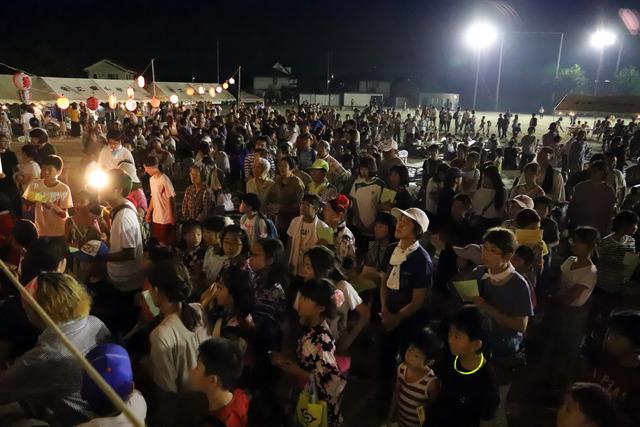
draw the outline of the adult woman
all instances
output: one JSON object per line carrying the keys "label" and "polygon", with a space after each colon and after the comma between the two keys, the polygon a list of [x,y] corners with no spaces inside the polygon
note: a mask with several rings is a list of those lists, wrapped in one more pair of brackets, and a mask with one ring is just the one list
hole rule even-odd
{"label": "adult woman", "polygon": [[553,168],[551,162],[554,156],[554,151],[552,147],[542,147],[536,157],[536,161],[540,166],[536,179],[537,184],[541,186],[547,196],[556,202],[563,202],[565,199],[565,184],[564,179],[560,171]]}
{"label": "adult woman", "polygon": [[275,215],[277,228],[280,236],[286,236],[286,232],[290,223],[295,217],[299,215],[299,208],[304,192],[304,185],[300,179],[293,174],[295,166],[295,162],[291,157],[287,156],[281,159],[278,163],[279,174],[266,197],[267,208],[270,215]]}
{"label": "adult woman", "polygon": [[[22,355],[6,370],[0,374],[0,405],[18,401],[27,403],[31,410],[53,425],[75,425],[88,421],[93,415],[86,402],[79,398],[81,387],[82,369],[63,344],[54,330],[40,318],[30,305],[24,304],[27,317],[32,324],[42,331],[34,348]],[[56,272],[40,273],[26,288],[44,310],[79,351],[84,354],[97,344],[104,341],[110,334],[100,319],[89,315],[91,307],[91,298],[84,287],[75,280],[72,276]]]}
{"label": "adult woman", "polygon": [[481,180],[481,186],[474,194],[472,200],[472,205],[473,211],[479,221],[480,228],[484,230],[501,223],[507,203],[507,192],[497,167],[492,164],[483,169]]}
{"label": "adult woman", "polygon": [[0,172],[0,194],[5,194],[10,198],[12,206],[12,211],[17,217],[21,217],[21,194],[19,191],[13,178],[18,166],[18,159],[15,153],[10,148],[10,138],[6,135],[0,134],[0,164],[2,168]]}
{"label": "adult woman", "polygon": [[81,131],[80,112],[78,108],[78,104],[74,102],[70,104],[70,108],[67,111],[67,115],[69,118],[71,125],[71,131],[70,133],[72,137],[81,137]]}
{"label": "adult woman", "polygon": [[203,164],[191,166],[190,174],[190,178],[192,185],[188,186],[184,194],[182,205],[182,216],[184,220],[191,220],[202,221],[208,217],[211,213],[214,201],[214,194],[212,189],[205,184],[208,180],[208,170]]}
{"label": "adult woman", "polygon": [[425,187],[424,180],[423,182],[424,192],[423,196],[425,212],[433,218],[437,214],[438,198],[440,191],[444,186],[444,182],[447,176],[447,172],[450,167],[447,163],[442,162],[437,165],[435,176],[429,179]]}
{"label": "adult woman", "polygon": [[616,202],[616,195],[613,189],[606,183],[607,177],[607,167],[604,161],[598,160],[590,164],[589,169],[589,173],[590,179],[576,185],[567,212],[567,217],[569,221],[570,227],[585,226],[594,226],[603,236],[609,232]]}
{"label": "adult woman", "polygon": [[258,195],[262,204],[266,202],[266,197],[274,183],[274,181],[269,176],[271,168],[270,162],[266,158],[256,157],[253,162],[252,169],[253,178],[247,182],[247,193],[254,193]]}
{"label": "adult woman", "polygon": [[162,321],[151,333],[149,338],[151,346],[150,355],[153,379],[156,385],[165,391],[174,392],[184,390],[188,382],[190,370],[194,368],[197,363],[197,350],[200,344],[209,338],[204,310],[200,304],[187,302],[191,294],[191,284],[188,272],[183,264],[173,261],[162,261],[154,264],[149,273],[148,280],[152,288],[151,294],[155,303],[160,310]]}
{"label": "adult woman", "polygon": [[[429,221],[425,213],[417,208],[411,208],[405,211],[394,208],[391,213],[397,220],[395,232],[395,237],[399,240],[397,244],[391,245],[385,255],[387,268],[387,274],[380,289],[382,325],[384,329],[382,349],[383,365],[383,372],[390,373],[395,372],[395,362],[398,351],[405,352],[410,335],[424,323],[424,305],[427,293],[427,289],[430,285],[433,268],[431,258],[425,249],[419,243],[420,236],[427,231]],[[388,393],[391,377],[387,376],[381,383],[383,392]]]}
{"label": "adult woman", "polygon": [[519,195],[526,195],[534,199],[537,197],[545,195],[545,191],[535,182],[541,166],[537,163],[528,163],[523,169],[524,182],[513,187],[510,194],[511,199]]}

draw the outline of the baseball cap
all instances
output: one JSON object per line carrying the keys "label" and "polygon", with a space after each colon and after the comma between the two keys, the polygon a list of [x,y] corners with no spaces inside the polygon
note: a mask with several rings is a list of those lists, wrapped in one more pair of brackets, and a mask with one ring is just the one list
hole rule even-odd
{"label": "baseball cap", "polygon": [[463,247],[458,247],[454,246],[453,249],[456,255],[459,257],[470,261],[477,265],[482,264],[481,255],[481,247],[476,244],[470,244]]}
{"label": "baseball cap", "polygon": [[255,211],[259,211],[261,206],[261,202],[257,194],[253,193],[247,193],[242,196],[242,201],[245,205],[249,206]]}
{"label": "baseball cap", "polygon": [[397,150],[398,148],[398,142],[393,139],[388,139],[386,140],[380,144],[380,150],[384,152],[385,151]]}
{"label": "baseball cap", "polygon": [[118,163],[118,168],[122,170],[131,178],[133,184],[134,183],[140,183],[140,180],[137,174],[136,168],[135,165],[129,162],[125,161]]}
{"label": "baseball cap", "polygon": [[402,215],[406,216],[410,218],[416,222],[420,226],[423,233],[427,231],[429,224],[429,220],[425,212],[418,208],[410,208],[406,210],[402,210],[398,208],[392,208],[391,213],[396,220],[399,220]]}
{"label": "baseball cap", "polygon": [[98,240],[91,240],[84,243],[76,255],[79,260],[91,261],[97,258],[102,258],[107,255],[109,250],[105,242]]}
{"label": "baseball cap", "polygon": [[314,161],[310,169],[321,169],[327,172],[329,171],[329,167],[328,163],[324,160],[320,159],[318,159]]}
{"label": "baseball cap", "polygon": [[[113,389],[120,398],[126,402],[129,398],[134,388],[133,374],[129,355],[123,347],[115,344],[99,344],[92,349],[86,356],[87,360]],[[82,397],[96,413],[101,414],[112,412],[113,407],[111,402],[94,381],[90,378],[86,372],[83,372],[81,392]]]}
{"label": "baseball cap", "polygon": [[509,201],[511,201],[517,204],[520,208],[525,209],[534,209],[534,202],[532,198],[526,195],[518,195],[516,196]]}

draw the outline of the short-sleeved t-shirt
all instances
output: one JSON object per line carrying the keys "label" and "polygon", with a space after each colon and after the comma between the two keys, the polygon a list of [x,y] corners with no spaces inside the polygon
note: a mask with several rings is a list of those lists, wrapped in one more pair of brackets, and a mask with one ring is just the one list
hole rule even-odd
{"label": "short-sleeved t-shirt", "polygon": [[[392,313],[397,313],[405,306],[411,302],[414,289],[425,289],[430,287],[433,270],[432,260],[426,250],[421,245],[416,250],[408,255],[404,263],[400,264],[400,280],[399,289],[391,289],[387,287],[387,309]],[[387,265],[387,273],[391,271],[392,267],[389,262],[397,244],[393,244],[388,247],[383,265]]]}
{"label": "short-sleeved t-shirt", "polygon": [[116,253],[125,249],[134,248],[135,259],[131,260],[116,262],[107,262],[107,269],[109,277],[116,288],[121,291],[128,291],[141,288],[143,280],[142,266],[143,244],[141,234],[140,225],[135,208],[129,201],[125,201],[131,208],[123,208],[118,211],[113,219],[109,243],[110,253]]}
{"label": "short-sleeved t-shirt", "polygon": [[[478,266],[471,275],[479,281],[479,289],[480,295],[488,303],[507,316],[533,316],[533,308],[530,295],[529,287],[525,278],[518,273],[514,273],[503,283],[493,285],[488,278],[482,279],[488,269],[483,266]],[[492,327],[488,339],[488,347],[494,357],[507,356],[516,353],[519,349],[523,339],[523,333],[504,327],[491,319]]]}
{"label": "short-sleeved t-shirt", "polygon": [[[67,185],[59,181],[52,187],[47,186],[42,179],[38,179],[31,182],[25,190],[23,197],[27,200],[41,200],[45,202],[50,203],[62,209],[68,209],[73,206],[71,192]],[[62,217],[50,209],[44,207],[43,203],[36,203],[34,208],[35,210],[35,223],[40,237],[57,237],[64,236],[65,230],[66,216]]]}
{"label": "short-sleeved t-shirt", "polygon": [[587,302],[596,284],[598,273],[595,265],[591,264],[587,266],[571,270],[573,264],[577,261],[577,257],[571,256],[565,260],[561,266],[561,293],[567,293],[574,285],[580,285],[587,288],[587,291],[582,292],[576,300],[571,303],[571,306],[576,307],[581,307]]}
{"label": "short-sleeved t-shirt", "polygon": [[166,175],[163,174],[158,177],[153,175],[150,179],[151,195],[151,205],[153,209],[152,216],[152,222],[156,224],[170,224],[175,222],[175,218],[172,213],[171,198],[175,197],[176,195],[174,188],[170,180]]}
{"label": "short-sleeved t-shirt", "polygon": [[223,422],[226,427],[246,427],[248,423],[248,418],[249,400],[245,393],[241,389],[236,389],[233,393],[233,399],[225,406],[217,410],[212,412],[212,415],[219,420]]}
{"label": "short-sleeved t-shirt", "polygon": [[363,300],[362,299],[354,288],[349,282],[342,280],[336,284],[336,289],[339,289],[344,294],[344,302],[338,309],[338,315],[334,321],[330,325],[334,340],[338,340],[347,329],[348,312],[355,310],[358,305],[362,304]]}

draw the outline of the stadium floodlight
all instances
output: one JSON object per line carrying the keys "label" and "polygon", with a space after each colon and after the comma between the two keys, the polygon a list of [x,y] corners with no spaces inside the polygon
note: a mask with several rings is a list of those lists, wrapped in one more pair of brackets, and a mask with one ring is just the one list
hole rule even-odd
{"label": "stadium floodlight", "polygon": [[613,45],[616,41],[616,34],[613,32],[608,30],[600,29],[593,33],[591,36],[590,42],[593,47],[600,49]]}
{"label": "stadium floodlight", "polygon": [[466,44],[470,47],[477,49],[483,49],[489,47],[494,44],[498,37],[498,31],[494,26],[486,22],[476,22],[469,26],[465,32],[464,37]]}

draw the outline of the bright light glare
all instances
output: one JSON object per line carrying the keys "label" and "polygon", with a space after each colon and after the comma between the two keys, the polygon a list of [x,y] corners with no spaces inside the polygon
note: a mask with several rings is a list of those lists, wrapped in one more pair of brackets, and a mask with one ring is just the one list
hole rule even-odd
{"label": "bright light glare", "polygon": [[613,32],[606,30],[599,30],[592,34],[591,39],[591,45],[596,48],[602,48],[610,46],[616,43],[616,36]]}
{"label": "bright light glare", "polygon": [[474,48],[481,49],[491,46],[496,40],[498,36],[498,33],[495,27],[487,23],[480,22],[471,25],[465,32],[465,41],[467,45]]}
{"label": "bright light glare", "polygon": [[105,187],[108,181],[108,176],[104,171],[100,170],[95,170],[88,175],[87,181],[87,186],[97,190],[100,190]]}

